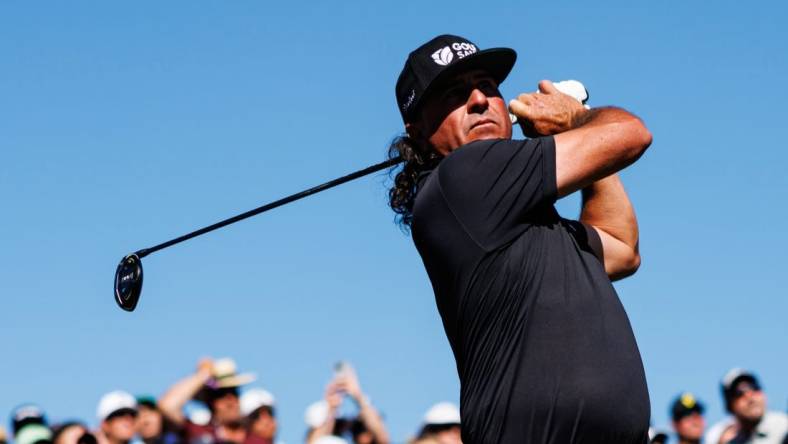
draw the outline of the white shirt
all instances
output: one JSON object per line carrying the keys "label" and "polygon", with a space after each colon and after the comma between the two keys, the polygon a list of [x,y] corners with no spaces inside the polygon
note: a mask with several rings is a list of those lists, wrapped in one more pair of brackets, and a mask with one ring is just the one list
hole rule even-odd
{"label": "white shirt", "polygon": [[788,415],[780,412],[767,412],[758,424],[753,432],[750,436],[744,436],[741,431],[727,444],[783,444],[788,433]]}

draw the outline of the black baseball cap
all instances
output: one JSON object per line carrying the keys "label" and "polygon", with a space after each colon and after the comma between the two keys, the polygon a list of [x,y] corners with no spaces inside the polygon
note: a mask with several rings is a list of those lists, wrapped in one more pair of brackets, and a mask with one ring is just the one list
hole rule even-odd
{"label": "black baseball cap", "polygon": [[739,368],[733,368],[724,376],[721,385],[722,393],[726,408],[729,412],[731,403],[738,395],[738,386],[740,382],[745,381],[755,390],[761,390],[761,387],[757,378],[752,372]]}
{"label": "black baseball cap", "polygon": [[673,421],[678,421],[684,417],[694,413],[703,414],[705,410],[704,405],[698,401],[692,393],[684,392],[675,399],[671,406],[670,411]]}
{"label": "black baseball cap", "polygon": [[434,87],[455,74],[476,69],[481,69],[489,73],[499,84],[504,81],[513,67],[517,56],[515,50],[508,48],[494,48],[481,50],[472,42],[462,37],[449,34],[437,36],[410,53],[400,74],[395,88],[398,106],[404,122],[411,122],[416,114],[423,99],[430,91]]}
{"label": "black baseball cap", "polygon": [[32,404],[24,404],[17,407],[12,411],[11,416],[12,433],[15,435],[25,426],[29,424],[47,425],[46,417],[43,410],[39,406]]}

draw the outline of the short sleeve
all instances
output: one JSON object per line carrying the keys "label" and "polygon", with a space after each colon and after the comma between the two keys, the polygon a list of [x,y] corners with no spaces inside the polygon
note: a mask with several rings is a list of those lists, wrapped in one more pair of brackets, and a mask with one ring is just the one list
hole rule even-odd
{"label": "short sleeve", "polygon": [[579,221],[564,219],[562,221],[566,226],[568,231],[574,238],[579,248],[592,254],[604,265],[604,260],[603,245],[599,234],[593,226]]}
{"label": "short sleeve", "polygon": [[470,237],[483,249],[490,250],[512,240],[545,214],[545,210],[551,209],[557,197],[555,161],[555,146],[553,136],[526,140],[489,140],[473,142],[456,150],[441,162],[438,174],[441,191],[451,210]]}

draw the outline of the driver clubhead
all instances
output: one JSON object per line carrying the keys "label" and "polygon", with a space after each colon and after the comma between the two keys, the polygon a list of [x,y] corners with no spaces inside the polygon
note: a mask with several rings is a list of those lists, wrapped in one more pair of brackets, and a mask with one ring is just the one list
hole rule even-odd
{"label": "driver clubhead", "polygon": [[124,310],[129,312],[134,311],[138,302],[141,292],[143,280],[143,270],[141,260],[136,254],[129,254],[122,259],[118,265],[115,276],[114,285],[114,291],[115,299],[119,307]]}

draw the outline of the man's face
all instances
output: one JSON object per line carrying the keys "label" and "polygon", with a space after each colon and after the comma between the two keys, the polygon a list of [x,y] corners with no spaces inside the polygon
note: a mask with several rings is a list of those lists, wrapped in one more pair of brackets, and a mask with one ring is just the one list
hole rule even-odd
{"label": "man's face", "polygon": [[461,435],[461,430],[460,426],[455,426],[441,431],[435,434],[435,439],[441,444],[462,444]]}
{"label": "man's face", "polygon": [[697,412],[693,412],[681,418],[673,423],[674,428],[677,434],[681,437],[688,440],[700,440],[703,435],[703,432],[705,428],[705,422],[703,416]]}
{"label": "man's face", "polygon": [[764,413],[766,401],[764,393],[760,389],[760,388],[745,380],[738,383],[734,390],[733,399],[731,403],[731,409],[735,417],[747,422],[758,422]]}
{"label": "man's face", "polygon": [[144,439],[151,439],[160,435],[162,430],[162,414],[157,410],[145,405],[140,405],[136,422],[137,433]]}
{"label": "man's face", "polygon": [[131,440],[135,433],[135,413],[131,411],[123,411],[114,413],[102,422],[102,430],[110,441],[115,442],[127,442]]}
{"label": "man's face", "polygon": [[243,443],[246,438],[246,429],[240,421],[232,421],[234,422],[229,422],[217,428],[217,437],[220,442],[227,442],[239,444]]}
{"label": "man's face", "polygon": [[445,156],[456,148],[476,140],[493,139],[511,139],[512,129],[506,105],[498,89],[498,85],[490,75],[479,69],[454,76],[424,99],[417,121],[406,125],[409,135],[414,139],[427,142],[440,154]]}
{"label": "man's face", "polygon": [[239,422],[241,418],[239,399],[237,394],[237,390],[233,389],[220,389],[216,394],[211,403],[211,408],[214,421],[220,424],[224,424],[232,422]]}
{"label": "man's face", "polygon": [[257,418],[252,425],[252,432],[261,438],[273,440],[276,434],[277,426],[276,420],[266,408],[260,408]]}

